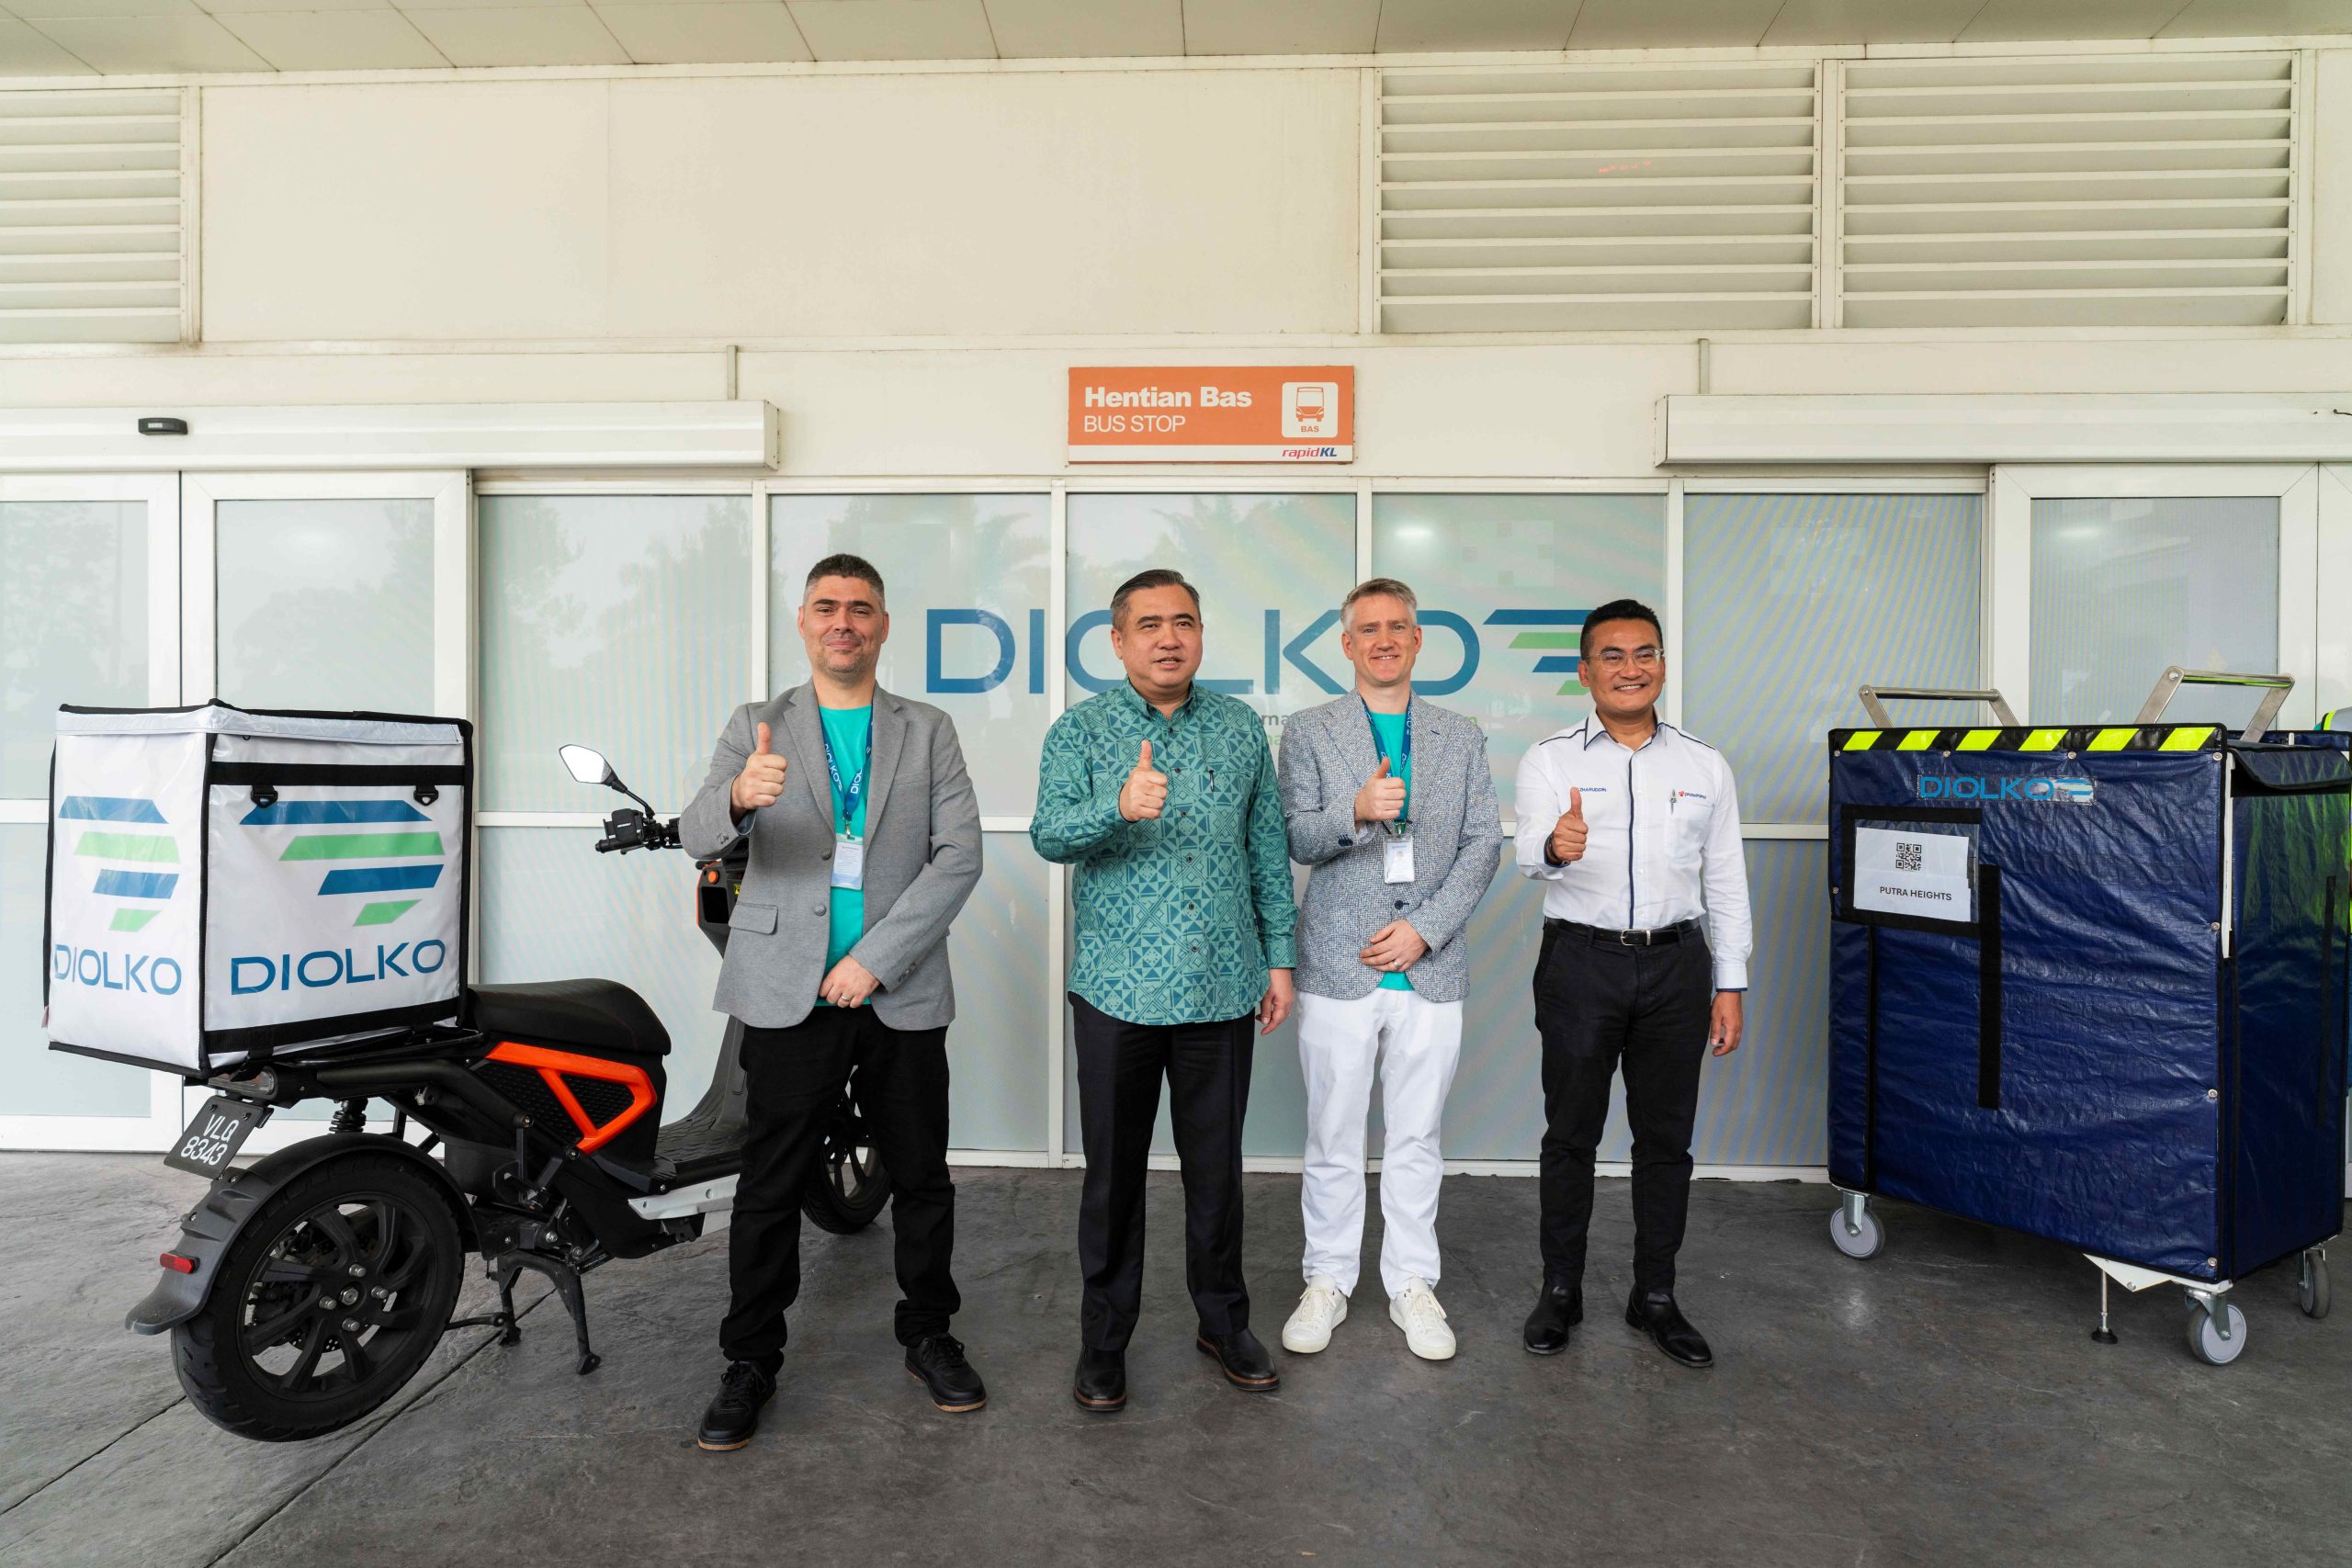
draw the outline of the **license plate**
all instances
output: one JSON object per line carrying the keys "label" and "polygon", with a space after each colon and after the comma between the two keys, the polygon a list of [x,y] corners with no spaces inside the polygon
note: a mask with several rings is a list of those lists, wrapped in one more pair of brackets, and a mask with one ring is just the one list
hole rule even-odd
{"label": "license plate", "polygon": [[267,1117],[270,1108],[226,1096],[214,1096],[193,1118],[164,1159],[168,1167],[211,1178],[221,1177],[251,1132]]}

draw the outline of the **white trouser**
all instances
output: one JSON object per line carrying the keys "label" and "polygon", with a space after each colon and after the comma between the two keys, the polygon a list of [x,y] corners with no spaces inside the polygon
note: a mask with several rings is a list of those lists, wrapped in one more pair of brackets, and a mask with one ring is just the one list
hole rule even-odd
{"label": "white trouser", "polygon": [[1306,1095],[1307,1126],[1302,1184],[1306,1277],[1328,1273],[1348,1295],[1357,1284],[1364,1216],[1367,1122],[1376,1066],[1382,1086],[1385,1140],[1378,1194],[1385,1232],[1380,1268],[1384,1287],[1392,1298],[1415,1276],[1433,1285],[1441,1273],[1435,1226],[1442,1173],[1440,1140],[1442,1111],[1460,1055],[1463,1003],[1428,1001],[1410,990],[1377,988],[1363,998],[1344,1000],[1302,993],[1298,999],[1300,1056]]}

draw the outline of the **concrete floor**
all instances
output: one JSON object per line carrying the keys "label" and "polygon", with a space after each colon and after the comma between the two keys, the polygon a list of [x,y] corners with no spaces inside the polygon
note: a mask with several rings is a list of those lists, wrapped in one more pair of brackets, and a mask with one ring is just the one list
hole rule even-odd
{"label": "concrete floor", "polygon": [[[1689,1565],[2334,1563],[2352,1560],[2352,1317],[2314,1324],[2294,1310],[2291,1270],[2275,1268],[2241,1284],[2250,1347],[2232,1368],[2202,1368],[2185,1354],[2178,1292],[2120,1300],[2118,1347],[2090,1343],[2097,1276],[2074,1253],[1894,1205],[1886,1254],[1857,1265],[1830,1250],[1824,1187],[1703,1183],[1696,1192],[1681,1296],[1719,1356],[1706,1374],[1674,1368],[1619,1322],[1631,1232],[1623,1182],[1602,1184],[1588,1322],[1564,1356],[1529,1358],[1517,1337],[1534,1283],[1532,1182],[1455,1177],[1445,1191],[1446,1302],[1463,1349],[1449,1365],[1415,1361],[1369,1286],[1324,1356],[1277,1356],[1286,1382],[1272,1398],[1230,1391],[1192,1346],[1174,1178],[1154,1179],[1146,1320],[1130,1354],[1131,1407],[1118,1417],[1080,1413],[1066,1392],[1076,1348],[1075,1172],[961,1171],[958,1325],[993,1393],[983,1414],[937,1414],[903,1373],[890,1333],[888,1226],[847,1239],[814,1234],[782,1391],[755,1445],[732,1456],[697,1452],[690,1432],[718,1371],[713,1333],[725,1299],[724,1236],[596,1273],[588,1288],[602,1370],[576,1378],[559,1306],[533,1310],[521,1346],[500,1350],[483,1329],[455,1332],[396,1406],[332,1440],[259,1446],[212,1429],[179,1396],[165,1345],[119,1329],[197,1186],[148,1157],[1,1156],[0,1563],[53,1565],[566,1563],[1231,1564],[1250,1562]],[[1250,1178],[1250,1261],[1260,1334],[1272,1344],[1296,1293],[1296,1179]]]}

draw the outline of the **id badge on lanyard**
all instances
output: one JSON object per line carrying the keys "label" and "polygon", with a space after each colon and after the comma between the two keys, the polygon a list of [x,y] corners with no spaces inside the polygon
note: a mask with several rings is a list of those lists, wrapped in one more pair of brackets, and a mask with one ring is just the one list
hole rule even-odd
{"label": "id badge on lanyard", "polygon": [[[868,769],[862,762],[855,775],[844,786],[828,735],[825,748],[827,763],[835,799],[841,813],[836,833],[830,886],[834,889],[862,890],[865,844],[853,830]],[[870,762],[872,742],[869,719],[867,758]]]}

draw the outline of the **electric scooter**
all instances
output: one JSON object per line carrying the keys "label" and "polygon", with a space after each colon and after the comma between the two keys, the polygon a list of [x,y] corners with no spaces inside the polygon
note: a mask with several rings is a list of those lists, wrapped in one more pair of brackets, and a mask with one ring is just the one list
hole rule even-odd
{"label": "electric scooter", "polygon": [[[597,1267],[691,1241],[731,1204],[747,1129],[741,1022],[729,1020],[710,1089],[685,1116],[662,1125],[668,1032],[644,999],[616,980],[586,978],[470,987],[459,1021],[280,1053],[196,1080],[214,1091],[165,1162],[214,1179],[161,1262],[160,1280],[126,1320],[137,1333],[171,1335],[176,1375],[194,1405],[220,1427],[259,1440],[297,1440],[333,1432],[374,1411],[402,1387],[449,1328],[487,1326],[507,1346],[521,1337],[513,1292],[524,1270],[546,1276],[572,1319],[579,1374],[595,1370],[581,1279]],[[889,1178],[863,1126],[852,1085],[834,1118],[802,1209],[820,1228],[845,1235],[868,1225],[889,1198]],[[561,756],[576,780],[616,789],[635,803],[606,817],[598,853],[679,848],[677,819],[662,820],[593,750],[567,745]],[[273,1111],[315,1099],[337,1105],[325,1133],[232,1169],[238,1147]],[[749,852],[743,845],[730,857],[698,863],[695,917],[722,953]],[[499,1309],[484,1317],[452,1319],[467,1252],[479,1253],[499,1291]],[[390,1134],[365,1131],[371,1101],[391,1107]]]}

